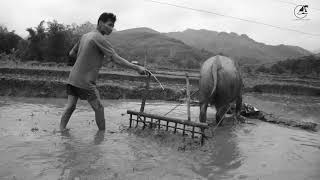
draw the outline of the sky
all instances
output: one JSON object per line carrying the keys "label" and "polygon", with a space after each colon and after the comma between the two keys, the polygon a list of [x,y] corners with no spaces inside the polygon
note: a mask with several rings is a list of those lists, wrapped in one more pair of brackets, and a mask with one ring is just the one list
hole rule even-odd
{"label": "sky", "polygon": [[[0,24],[6,26],[10,31],[13,30],[22,37],[26,37],[28,34],[25,28],[37,26],[41,20],[51,21],[54,20],[67,25],[72,23],[81,24],[89,21],[95,24],[100,14],[104,12],[111,12],[117,15],[117,21],[114,27],[118,30],[122,30],[139,27],[148,27],[160,32],[170,32],[183,31],[187,29],[204,29],[221,32],[234,32],[238,34],[246,34],[256,41],[271,45],[277,45],[281,44],[299,46],[310,51],[318,50],[320,52],[320,0],[310,0],[306,1],[298,0],[220,0],[155,0],[155,1],[173,4],[212,12],[208,13],[185,9],[153,2],[149,0],[27,0],[1,0],[0,11]],[[298,20],[294,15],[294,9],[297,4],[308,5],[308,15],[303,19]],[[271,27],[263,25],[226,17],[230,16],[242,19],[259,22],[279,27],[300,31],[315,35],[310,35]],[[226,16],[220,16],[213,13],[217,13]]]}

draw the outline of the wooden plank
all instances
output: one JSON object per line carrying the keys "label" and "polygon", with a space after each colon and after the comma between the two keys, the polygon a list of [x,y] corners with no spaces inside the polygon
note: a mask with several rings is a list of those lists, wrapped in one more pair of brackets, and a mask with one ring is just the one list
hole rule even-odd
{"label": "wooden plank", "polygon": [[183,137],[185,134],[185,130],[186,132],[185,126],[187,125],[183,124]]}
{"label": "wooden plank", "polygon": [[145,128],[146,124],[146,117],[144,115],[143,124],[143,130]]}
{"label": "wooden plank", "polygon": [[163,120],[176,123],[185,124],[189,126],[195,126],[201,128],[208,128],[208,124],[206,123],[195,122],[183,120],[182,119],[166,117],[158,115],[151,114],[140,112],[133,111],[131,110],[127,110],[127,114],[131,114],[141,116],[143,116],[160,120]]}
{"label": "wooden plank", "polygon": [[130,114],[130,126],[129,126],[131,129],[132,125],[132,114]]}
{"label": "wooden plank", "polygon": [[141,107],[140,108],[140,112],[144,112],[145,104],[147,98],[149,93],[150,79],[151,75],[149,74],[146,78],[146,84],[144,93],[142,99]]}
{"label": "wooden plank", "polygon": [[153,118],[151,118],[151,119],[150,127],[148,128],[153,128]]}
{"label": "wooden plank", "polygon": [[177,124],[179,123],[175,123],[174,132],[175,134],[177,129]]}
{"label": "wooden plank", "polygon": [[195,128],[193,125],[192,130],[192,138],[194,138]]}
{"label": "wooden plank", "polygon": [[161,121],[162,120],[158,119],[158,129],[162,128],[161,127]]}
{"label": "wooden plank", "polygon": [[191,121],[190,108],[190,89],[189,85],[190,86],[188,73],[184,74],[186,75],[186,83],[187,95],[186,100],[187,98],[187,115],[188,121]]}
{"label": "wooden plank", "polygon": [[[138,127],[138,124],[140,117],[141,116],[137,115],[136,124],[135,128],[136,127]],[[141,122],[141,121],[140,120],[140,122]]]}

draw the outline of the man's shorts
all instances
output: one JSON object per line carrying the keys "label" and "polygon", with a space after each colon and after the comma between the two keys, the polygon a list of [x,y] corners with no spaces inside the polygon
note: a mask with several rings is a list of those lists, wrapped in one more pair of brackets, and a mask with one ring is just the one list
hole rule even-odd
{"label": "man's shorts", "polygon": [[77,87],[74,86],[70,84],[67,84],[67,95],[71,95],[77,97],[78,97],[82,100],[87,100],[89,101],[97,99],[99,95],[98,96],[98,91],[99,90],[95,89],[90,90]]}

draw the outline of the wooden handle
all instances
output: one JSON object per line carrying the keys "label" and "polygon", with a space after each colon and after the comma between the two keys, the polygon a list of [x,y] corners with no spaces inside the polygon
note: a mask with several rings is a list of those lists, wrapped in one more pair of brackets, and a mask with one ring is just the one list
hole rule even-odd
{"label": "wooden handle", "polygon": [[190,87],[189,87],[190,85],[189,80],[189,76],[187,72],[186,75],[186,81],[187,95],[186,100],[187,98],[187,111],[188,121],[191,121],[190,108]]}
{"label": "wooden handle", "polygon": [[149,73],[148,76],[146,78],[146,83],[145,90],[142,97],[142,101],[140,109],[140,112],[144,112],[145,103],[149,92],[150,81],[150,77],[151,77]]}

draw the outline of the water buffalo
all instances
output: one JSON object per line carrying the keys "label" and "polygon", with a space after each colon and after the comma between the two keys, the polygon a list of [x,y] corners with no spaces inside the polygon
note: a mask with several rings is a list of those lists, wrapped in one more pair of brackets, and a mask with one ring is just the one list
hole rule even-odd
{"label": "water buffalo", "polygon": [[243,85],[241,76],[239,68],[233,60],[227,57],[223,56],[217,55],[206,60],[202,65],[200,73],[199,90],[200,112],[200,122],[206,122],[206,115],[208,104],[214,105],[217,111],[216,116],[216,122],[218,123],[226,111],[227,111],[230,104],[235,101],[236,103],[236,112],[235,117],[236,121],[240,115],[239,113],[241,109],[242,101],[242,93]]}

